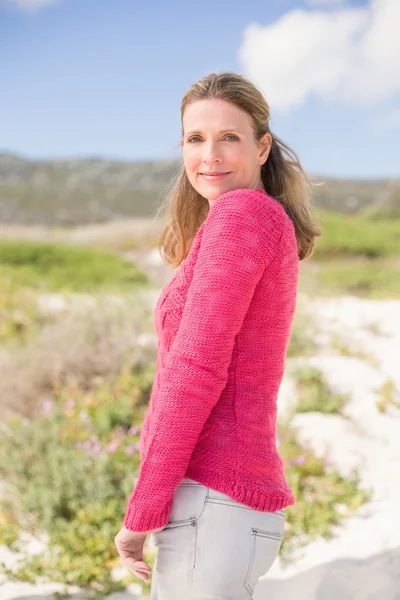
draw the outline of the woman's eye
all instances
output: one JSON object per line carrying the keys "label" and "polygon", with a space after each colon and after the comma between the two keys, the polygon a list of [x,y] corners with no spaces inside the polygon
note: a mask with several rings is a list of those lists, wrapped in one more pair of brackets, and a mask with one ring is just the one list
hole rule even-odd
{"label": "woman's eye", "polygon": [[[236,136],[232,134],[228,134],[225,138],[230,137],[236,138],[234,139],[236,140],[240,139]],[[188,142],[192,142],[195,139],[199,139],[199,136],[194,136],[188,140]]]}

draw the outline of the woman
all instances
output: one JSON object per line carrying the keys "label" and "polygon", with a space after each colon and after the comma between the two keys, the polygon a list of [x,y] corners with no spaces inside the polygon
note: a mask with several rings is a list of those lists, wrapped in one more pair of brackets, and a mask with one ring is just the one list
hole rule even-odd
{"label": "woman", "polygon": [[148,582],[151,570],[143,560],[143,546],[149,532],[157,549],[151,591],[151,600],[246,600],[252,597],[258,578],[267,572],[277,556],[284,536],[286,507],[295,504],[295,498],[285,479],[282,461],[276,447],[276,404],[296,302],[299,261],[311,256],[319,231],[308,213],[310,182],[298,160],[286,160],[283,154],[291,149],[269,130],[269,107],[260,91],[240,74],[228,72],[208,75],[192,85],[184,97],[181,106],[183,168],[166,202],[170,209],[170,218],[161,238],[161,248],[168,263],[181,268],[161,292],[155,311],[155,323],[159,341],[156,375],[140,438],[141,472],[128,503],[123,526],[114,541],[127,568]]}

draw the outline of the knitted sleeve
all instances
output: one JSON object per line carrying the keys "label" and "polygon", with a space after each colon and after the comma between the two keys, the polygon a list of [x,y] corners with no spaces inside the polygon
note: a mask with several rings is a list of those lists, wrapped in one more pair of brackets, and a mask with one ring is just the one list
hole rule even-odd
{"label": "knitted sleeve", "polygon": [[269,219],[270,198],[256,190],[240,189],[221,194],[211,207],[205,221],[192,279],[187,294],[180,325],[163,369],[157,404],[153,414],[147,454],[141,465],[139,477],[129,501],[124,520],[125,528],[143,532],[162,527],[168,523],[174,491],[183,477],[201,432],[226,383],[236,336],[240,330],[257,284],[267,264],[276,256],[282,233],[275,228],[284,227],[283,219]]}

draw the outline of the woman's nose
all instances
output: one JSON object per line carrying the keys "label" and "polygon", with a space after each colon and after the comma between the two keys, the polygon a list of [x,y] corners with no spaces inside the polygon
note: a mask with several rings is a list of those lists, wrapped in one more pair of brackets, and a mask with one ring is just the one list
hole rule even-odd
{"label": "woman's nose", "polygon": [[220,154],[216,145],[217,144],[210,143],[203,145],[203,162],[209,163],[210,162],[221,161]]}

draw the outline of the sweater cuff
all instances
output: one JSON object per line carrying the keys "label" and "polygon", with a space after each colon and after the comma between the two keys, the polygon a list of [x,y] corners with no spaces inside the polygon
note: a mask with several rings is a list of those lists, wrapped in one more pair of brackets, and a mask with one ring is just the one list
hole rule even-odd
{"label": "sweater cuff", "polygon": [[154,529],[158,529],[167,525],[172,505],[172,501],[171,500],[161,512],[156,513],[153,511],[139,509],[133,504],[128,504],[124,519],[124,526],[128,529],[137,532],[149,532]]}

